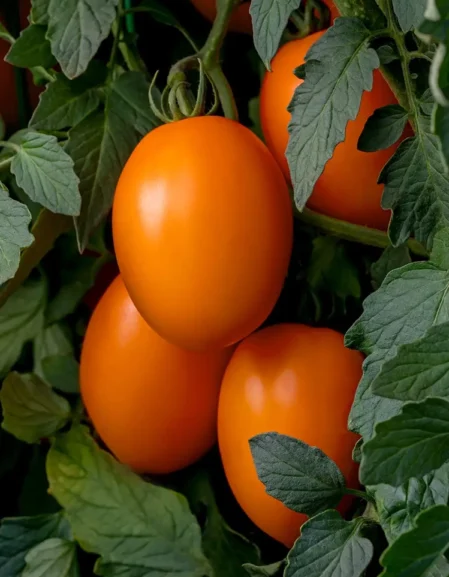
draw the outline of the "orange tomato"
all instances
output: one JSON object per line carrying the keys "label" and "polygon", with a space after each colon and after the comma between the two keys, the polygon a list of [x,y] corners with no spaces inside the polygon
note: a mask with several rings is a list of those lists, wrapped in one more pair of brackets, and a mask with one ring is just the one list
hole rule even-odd
{"label": "orange tomato", "polygon": [[[250,1],[244,1],[236,7],[232,16],[229,27],[231,31],[249,34],[253,34],[251,17],[249,11],[250,5]],[[216,16],[216,0],[191,0],[192,3],[201,14],[207,19],[212,22]],[[332,0],[324,0],[330,11],[331,19],[331,23],[340,15]]]}
{"label": "orange tomato", "polygon": [[[360,353],[345,348],[342,335],[330,329],[312,328],[303,325],[285,324],[270,327],[253,334],[238,346],[225,372],[219,401],[218,430],[219,446],[226,475],[232,490],[241,507],[257,526],[278,541],[290,547],[298,535],[306,516],[292,511],[266,493],[264,486],[257,476],[248,441],[255,435],[272,431],[297,438],[310,445],[320,448],[338,465],[350,486],[357,487],[358,466],[352,461],[352,450],[359,437],[347,430],[347,419],[358,383],[362,373],[362,357]],[[350,500],[341,504],[344,510]]]}
{"label": "orange tomato", "polygon": [[[336,147],[333,157],[326,165],[308,202],[308,207],[320,213],[356,224],[386,230],[389,221],[390,211],[383,211],[380,205],[383,188],[377,181],[382,168],[390,158],[398,145],[373,153],[365,153],[357,150],[357,142],[367,120],[376,108],[398,103],[379,71],[375,71],[372,91],[363,93],[360,110],[355,120],[348,123],[345,140]],[[293,41],[283,46],[272,61],[272,72],[267,72],[263,82],[260,97],[260,111],[262,128],[267,145],[278,161],[286,177],[290,182],[290,176],[285,153],[288,142],[288,127],[290,116],[287,107],[292,98],[295,88],[302,82],[294,75],[293,70],[304,62],[305,56],[312,45],[325,33],[320,32],[306,38]]]}
{"label": "orange tomato", "polygon": [[98,304],[89,323],[82,349],[80,369],[81,394],[86,408],[99,435],[117,458],[137,471],[155,474],[171,473],[196,461],[212,447],[216,439],[217,404],[221,379],[231,351],[224,350],[207,353],[188,352],[164,341],[145,323],[135,308],[120,277],[116,278]]}
{"label": "orange tomato", "polygon": [[135,149],[123,171],[116,190],[113,209],[113,236],[119,268],[131,297],[139,311],[152,328],[169,341],[189,349],[223,348],[240,340],[252,332],[266,319],[279,297],[288,267],[292,244],[292,210],[288,189],[280,169],[265,145],[249,130],[236,122],[220,117],[209,116],[189,119],[159,127],[148,134]]}

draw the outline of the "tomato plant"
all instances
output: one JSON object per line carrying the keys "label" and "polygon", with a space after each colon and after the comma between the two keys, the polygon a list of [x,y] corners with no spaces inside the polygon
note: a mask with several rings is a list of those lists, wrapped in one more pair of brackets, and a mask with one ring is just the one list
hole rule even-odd
{"label": "tomato plant", "polygon": [[449,382],[447,376],[449,257],[448,39],[449,7],[447,0],[210,0],[0,0],[0,490],[0,577],[182,576],[197,577],[430,577],[449,575]]}
{"label": "tomato plant", "polygon": [[339,466],[350,486],[357,488],[357,466],[352,459],[352,450],[358,437],[347,430],[347,420],[356,389],[362,373],[362,357],[359,353],[345,349],[342,335],[332,330],[292,324],[271,326],[253,334],[239,345],[227,367],[220,394],[218,428],[220,450],[225,471],[231,487],[243,509],[258,526],[271,536],[291,547],[299,534],[299,528],[308,517],[293,511],[265,492],[265,488],[258,478],[250,448],[250,440],[257,435],[273,431],[298,439],[321,450]]}

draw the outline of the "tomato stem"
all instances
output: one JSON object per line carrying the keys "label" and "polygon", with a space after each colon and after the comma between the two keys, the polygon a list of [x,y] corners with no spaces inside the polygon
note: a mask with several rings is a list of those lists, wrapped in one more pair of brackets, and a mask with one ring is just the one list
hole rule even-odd
{"label": "tomato stem", "polygon": [[[305,208],[302,212],[294,211],[298,219],[327,233],[349,241],[380,248],[386,248],[391,245],[389,238],[386,232],[350,223],[320,214]],[[411,252],[420,257],[428,257],[428,253],[420,243],[414,239],[409,239],[407,245]]]}
{"label": "tomato stem", "polygon": [[373,498],[367,493],[364,491],[354,489],[346,487],[344,491],[346,495],[351,495],[362,499],[370,503],[374,504],[375,502]]}

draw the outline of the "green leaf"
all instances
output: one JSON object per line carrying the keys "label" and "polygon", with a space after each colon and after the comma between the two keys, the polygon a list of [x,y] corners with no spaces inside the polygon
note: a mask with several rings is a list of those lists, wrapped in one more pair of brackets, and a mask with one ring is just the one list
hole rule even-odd
{"label": "green leaf", "polygon": [[0,524],[0,574],[4,577],[22,577],[22,572],[25,567],[25,558],[28,552],[34,547],[40,543],[52,537],[58,537],[64,539],[71,539],[71,534],[69,526],[63,514],[58,513],[51,515],[46,515],[31,517],[20,517],[8,519],[4,518]]}
{"label": "green leaf", "polygon": [[276,433],[267,433],[253,437],[250,441],[250,446],[259,479],[262,481],[268,494],[279,500],[286,506],[294,511],[310,515],[314,515],[326,509],[334,507],[341,501],[345,487],[345,480],[337,465],[318,448],[312,447],[297,439]]}
{"label": "green leaf", "polygon": [[21,577],[80,577],[79,569],[77,557],[76,543],[66,540],[58,538],[50,538],[31,549],[26,556],[26,566]]}
{"label": "green leaf", "polygon": [[199,516],[207,515],[203,530],[203,550],[213,569],[215,577],[245,577],[246,573],[243,567],[244,562],[255,563],[260,562],[260,553],[255,545],[229,527],[224,520],[219,511],[209,477],[208,471],[204,468],[199,468],[188,482],[185,491],[193,512]]}
{"label": "green leaf", "polygon": [[412,529],[414,520],[419,513],[435,505],[449,503],[449,463],[445,465],[419,479],[415,478],[410,479],[398,487],[382,484],[375,487],[376,506],[380,521],[389,542],[394,541],[399,535]]}
{"label": "green leaf", "polygon": [[431,261],[442,269],[449,270],[449,228],[443,228],[436,233],[434,237],[431,255]]}
{"label": "green leaf", "polygon": [[55,213],[73,216],[80,214],[81,199],[78,187],[79,180],[74,171],[74,164],[71,158],[59,145],[56,137],[28,131],[23,137],[21,143],[12,161],[11,170],[15,176],[18,184],[32,200]]}
{"label": "green leaf", "polygon": [[406,244],[396,247],[390,246],[385,249],[378,261],[375,262],[371,267],[371,274],[373,285],[376,290],[380,287],[388,273],[411,262],[410,252]]}
{"label": "green leaf", "polygon": [[19,266],[21,249],[29,246],[33,243],[34,237],[29,231],[29,227],[31,220],[31,214],[27,207],[23,204],[10,198],[8,193],[0,182],[0,284],[2,284],[14,276]]}
{"label": "green leaf", "polygon": [[48,24],[48,16],[50,1],[52,0],[32,0],[31,20],[33,24],[46,25]]}
{"label": "green leaf", "polygon": [[358,149],[367,152],[373,152],[388,148],[398,141],[403,133],[408,120],[408,113],[403,107],[398,104],[396,105],[388,105],[376,110],[368,120],[359,138],[358,145]]}
{"label": "green leaf", "polygon": [[402,244],[407,241],[410,236],[414,236],[417,240],[430,249],[432,245],[433,236],[438,229],[449,225],[449,177],[445,163],[441,154],[439,138],[430,131],[430,119],[423,115],[419,120],[415,137],[405,139],[380,174],[379,182],[385,185],[382,201],[383,208],[394,210],[389,229],[390,237],[394,245]]}
{"label": "green leaf", "polygon": [[31,118],[30,128],[46,130],[59,130],[75,126],[99,106],[100,98],[98,87],[104,83],[106,77],[107,69],[102,65],[93,60],[85,74],[74,80],[69,80],[62,74],[58,74],[55,81],[48,84],[46,89],[40,97],[40,101]]}
{"label": "green leaf", "polygon": [[63,4],[58,0],[50,0],[48,11],[49,17],[49,24],[47,36],[51,43],[52,52],[61,66],[64,73],[67,77],[72,79],[82,74],[87,68],[89,63],[96,53],[102,41],[109,35],[112,24],[116,16],[116,8],[119,0],[66,0]]}
{"label": "green leaf", "polygon": [[265,566],[258,566],[248,563],[244,564],[243,567],[250,576],[251,577],[282,577],[285,564],[286,562],[282,561]]}
{"label": "green leaf", "polygon": [[181,577],[202,577],[211,575],[211,570],[201,550],[201,538],[200,529],[189,509],[185,498],[170,490],[145,482],[126,467],[120,464],[109,454],[99,449],[84,427],[75,427],[69,433],[57,436],[49,452],[47,462],[47,472],[52,493],[64,509],[76,538],[86,551],[99,554],[101,558],[96,566],[96,573],[100,575],[115,576],[128,574],[134,577],[161,576],[175,574]]}
{"label": "green leaf", "polygon": [[54,388],[65,393],[74,394],[79,393],[79,364],[75,359],[73,355],[54,355],[46,357],[42,360],[42,368],[46,381]]}
{"label": "green leaf", "polygon": [[442,151],[447,163],[449,162],[449,107],[437,104],[434,111],[433,120],[433,130],[435,134],[439,137]]}
{"label": "green leaf", "polygon": [[384,362],[395,355],[398,346],[412,342],[422,337],[431,326],[449,321],[449,273],[440,269],[431,263],[412,263],[389,273],[380,289],[368,297],[364,302],[364,312],[358,321],[351,327],[346,336],[346,346],[357,348],[369,356],[364,362],[364,374],[357,391],[355,400],[350,414],[349,423],[351,430],[358,431],[367,441],[373,434],[375,424],[399,413],[402,402],[382,398],[372,393],[371,384],[379,372]]}
{"label": "green leaf", "polygon": [[34,373],[43,379],[45,378],[42,366],[42,362],[44,358],[57,355],[69,355],[73,354],[74,349],[69,332],[64,325],[56,323],[47,326],[37,334],[33,342],[34,366]]}
{"label": "green leaf", "polygon": [[428,473],[437,469],[449,460],[449,404],[446,400],[435,398],[429,398],[419,403],[411,403],[404,405],[400,414],[376,426],[376,435],[363,446],[360,473],[361,483],[367,485],[374,485],[384,483],[394,486],[398,486],[413,477],[422,477]]}
{"label": "green leaf", "polygon": [[307,270],[307,280],[311,287],[316,290],[329,290],[330,286],[333,293],[343,300],[345,300],[350,297],[358,299],[361,295],[361,289],[358,271],[354,264],[348,257],[345,247],[339,240],[334,237],[328,236],[318,236],[313,241],[313,247],[312,252]]}
{"label": "green leaf", "polygon": [[430,328],[423,338],[403,346],[399,348],[396,356],[384,364],[381,371],[372,384],[373,393],[385,397],[405,401],[420,401],[428,397],[446,397],[449,401],[449,322]]}
{"label": "green leaf", "polygon": [[424,14],[427,3],[427,0],[413,0],[411,3],[410,0],[392,0],[393,8],[396,16],[403,32],[407,32],[414,28],[418,28],[424,19]]}
{"label": "green leaf", "polygon": [[281,37],[286,27],[291,14],[295,10],[299,8],[301,0],[252,0],[250,7],[250,12],[253,26],[254,44],[257,51],[265,65],[269,70],[271,61],[278,49]]}
{"label": "green leaf", "polygon": [[44,312],[47,294],[46,283],[42,281],[30,283],[19,288],[0,309],[0,376],[4,376],[19,358],[23,345],[34,338],[42,329],[44,322]]}
{"label": "green leaf", "polygon": [[140,139],[158,124],[149,107],[148,98],[148,84],[141,73],[130,72],[122,75],[111,86],[107,96],[105,111],[92,113],[69,133],[69,140],[66,149],[75,162],[75,170],[80,179],[80,186],[83,202],[80,216],[76,220],[76,226],[80,248],[85,249],[91,233],[110,210],[116,185],[124,165]]}
{"label": "green leaf", "polygon": [[5,60],[12,65],[20,67],[29,68],[40,66],[47,68],[51,68],[56,62],[51,52],[50,44],[46,38],[46,27],[33,24],[26,28],[21,32],[20,36],[14,43],[7,54]]}
{"label": "green leaf", "polygon": [[385,568],[381,575],[383,577],[424,577],[428,575],[428,571],[440,561],[442,555],[449,547],[449,507],[442,505],[438,505],[421,513],[416,520],[416,527],[407,533],[400,536],[385,552],[381,558],[381,563]]}
{"label": "green leaf", "polygon": [[305,523],[301,529],[301,536],[295,543],[287,558],[287,567],[285,571],[285,577],[332,577],[360,577],[370,562],[373,554],[373,546],[370,541],[360,535],[360,530],[363,525],[363,520],[359,518],[349,522],[343,520],[337,511],[325,511]]}
{"label": "green leaf", "polygon": [[299,210],[303,209],[312,192],[314,187],[328,160],[332,157],[335,147],[344,140],[347,122],[356,118],[359,110],[363,90],[372,90],[373,70],[379,67],[379,59],[376,52],[368,44],[370,33],[360,20],[353,18],[338,18],[334,24],[311,48],[306,56],[305,80],[296,90],[289,108],[292,114],[289,130],[290,134],[287,155],[294,191],[295,201]]}
{"label": "green leaf", "polygon": [[48,384],[35,375],[12,372],[6,378],[0,391],[0,400],[2,405],[3,417],[2,428],[12,434],[17,438],[28,443],[34,443],[55,433],[67,423],[70,417],[71,411],[69,403],[53,391]]}

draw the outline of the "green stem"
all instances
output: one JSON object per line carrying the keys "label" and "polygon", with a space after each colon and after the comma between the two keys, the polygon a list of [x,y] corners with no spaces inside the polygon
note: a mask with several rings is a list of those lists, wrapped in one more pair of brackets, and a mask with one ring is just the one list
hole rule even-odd
{"label": "green stem", "polygon": [[1,171],[6,168],[10,168],[9,167],[13,159],[13,157],[12,156],[0,161],[0,171]]}
{"label": "green stem", "polygon": [[8,148],[12,150],[16,153],[20,152],[20,146],[19,146],[12,142],[6,141],[0,141],[0,147]]}
{"label": "green stem", "polygon": [[353,489],[346,487],[344,493],[345,491],[345,494],[354,496],[363,499],[368,502],[374,504],[375,502],[373,498],[365,492],[360,490]]}
{"label": "green stem", "polygon": [[214,84],[216,88],[223,111],[226,117],[234,120],[238,120],[238,113],[233,94],[229,84],[222,70],[220,63],[220,50],[228,28],[229,23],[233,10],[238,4],[240,0],[217,0],[217,15],[205,44],[199,53],[205,72]]}
{"label": "green stem", "polygon": [[124,12],[125,16],[126,26],[128,33],[133,34],[135,33],[135,26],[134,17],[132,13],[132,0],[124,0]]}
{"label": "green stem", "polygon": [[[327,233],[349,241],[380,248],[386,248],[391,245],[388,235],[383,231],[353,224],[323,215],[306,208],[302,212],[294,211],[297,218],[307,224],[315,227]],[[414,239],[409,239],[407,244],[411,252],[420,257],[428,257],[428,254],[422,245]]]}
{"label": "green stem", "polygon": [[405,37],[403,33],[399,28],[396,22],[396,17],[393,11],[391,0],[386,0],[386,4],[387,14],[390,26],[391,34],[396,44],[400,58],[404,81],[406,98],[408,106],[406,108],[409,112],[409,120],[415,132],[419,131],[419,116],[418,105],[415,99],[414,90],[409,68],[410,56],[405,43]]}
{"label": "green stem", "polygon": [[113,27],[113,45],[111,51],[110,57],[108,62],[109,72],[111,74],[113,73],[114,67],[117,57],[118,49],[119,51],[120,38],[122,30],[122,3],[123,2],[119,1],[117,17]]}

